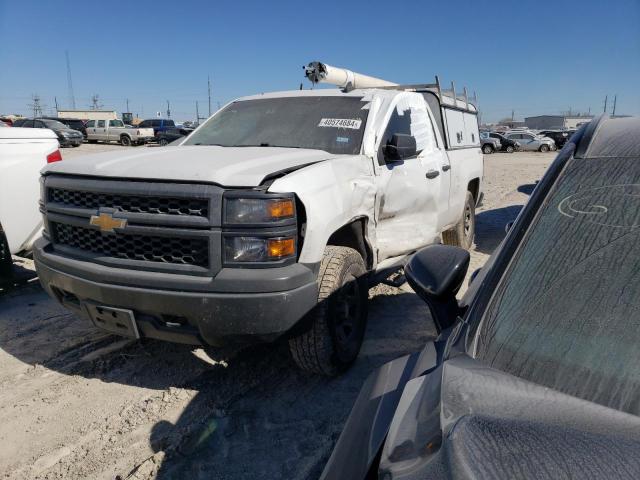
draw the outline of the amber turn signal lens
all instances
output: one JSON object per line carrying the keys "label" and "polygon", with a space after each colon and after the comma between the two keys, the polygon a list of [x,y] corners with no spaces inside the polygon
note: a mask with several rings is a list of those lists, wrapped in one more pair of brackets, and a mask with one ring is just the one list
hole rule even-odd
{"label": "amber turn signal lens", "polygon": [[294,216],[294,205],[292,199],[281,199],[277,200],[273,200],[268,203],[268,213],[271,218],[276,219],[292,217]]}
{"label": "amber turn signal lens", "polygon": [[268,257],[273,258],[280,258],[292,256],[295,254],[295,242],[293,238],[283,238],[281,239],[269,239],[267,243],[267,247]]}

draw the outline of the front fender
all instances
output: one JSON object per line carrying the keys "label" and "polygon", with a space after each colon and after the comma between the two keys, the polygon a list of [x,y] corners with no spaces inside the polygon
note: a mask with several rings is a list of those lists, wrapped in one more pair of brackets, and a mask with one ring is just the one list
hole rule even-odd
{"label": "front fender", "polygon": [[[359,217],[368,217],[370,225],[374,225],[374,210],[376,190],[371,160],[364,156],[346,156],[314,164],[291,173],[275,181],[268,190],[272,192],[294,192],[303,204],[306,211],[306,223],[304,243],[300,258],[301,263],[320,263],[329,238],[333,233],[353,219]],[[375,252],[375,228],[369,231],[368,241]]]}

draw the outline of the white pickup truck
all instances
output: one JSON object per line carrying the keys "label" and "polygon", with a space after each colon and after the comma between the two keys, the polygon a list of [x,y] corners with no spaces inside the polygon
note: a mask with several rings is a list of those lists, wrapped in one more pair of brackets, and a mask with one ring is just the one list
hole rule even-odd
{"label": "white pickup truck", "polygon": [[174,148],[99,154],[53,165],[44,172],[43,189],[45,236],[37,242],[34,256],[42,285],[55,299],[108,331],[134,337],[147,337],[215,347],[287,339],[295,362],[304,370],[333,375],[355,360],[365,333],[368,287],[398,271],[409,254],[438,241],[471,247],[474,233],[474,210],[481,198],[483,169],[476,109],[468,100],[446,95],[439,84],[407,87],[324,89],[263,94],[237,99],[224,107]]}
{"label": "white pickup truck", "polygon": [[52,130],[46,129],[22,128],[12,127],[10,128],[0,128],[0,279],[5,278],[11,273],[11,255],[30,250],[34,240],[39,236],[42,228],[42,217],[38,207],[40,171],[47,163],[62,159],[56,134]]}
{"label": "white pickup truck", "polygon": [[144,144],[154,139],[154,132],[153,128],[141,128],[126,126],[122,120],[114,119],[110,120],[91,120],[86,123],[87,139],[89,143],[102,142],[117,142],[124,146],[139,145]]}

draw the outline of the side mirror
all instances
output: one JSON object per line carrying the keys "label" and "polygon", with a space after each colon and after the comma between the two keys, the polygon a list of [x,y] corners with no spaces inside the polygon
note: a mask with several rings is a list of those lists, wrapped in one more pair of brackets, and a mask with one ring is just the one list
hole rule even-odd
{"label": "side mirror", "polygon": [[415,137],[405,134],[394,134],[385,147],[385,160],[397,161],[412,157],[417,154],[417,149]]}
{"label": "side mirror", "polygon": [[405,267],[405,275],[410,285],[422,300],[426,302],[429,308],[438,332],[451,326],[455,321],[460,312],[456,296],[464,280],[470,261],[469,251],[457,247],[442,245],[431,245],[419,251],[412,256]]}

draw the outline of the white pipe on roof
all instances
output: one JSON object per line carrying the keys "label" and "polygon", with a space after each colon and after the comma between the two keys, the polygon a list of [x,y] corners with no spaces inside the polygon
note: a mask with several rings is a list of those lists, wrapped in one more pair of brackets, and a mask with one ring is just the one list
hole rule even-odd
{"label": "white pipe on roof", "polygon": [[332,84],[346,89],[386,87],[399,85],[398,84],[381,79],[357,73],[347,69],[336,67],[320,62],[311,62],[304,68],[306,77],[313,83],[321,83]]}

